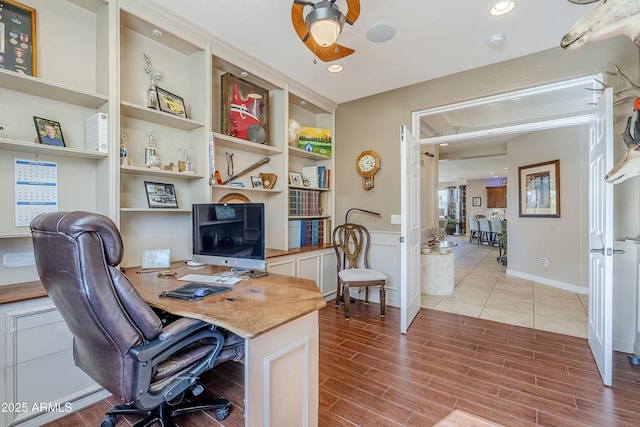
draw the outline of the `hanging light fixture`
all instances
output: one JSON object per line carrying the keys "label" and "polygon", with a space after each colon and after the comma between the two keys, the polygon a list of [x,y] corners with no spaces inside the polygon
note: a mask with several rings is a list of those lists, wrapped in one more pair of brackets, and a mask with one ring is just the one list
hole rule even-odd
{"label": "hanging light fixture", "polygon": [[345,17],[334,3],[328,0],[323,0],[314,5],[314,10],[309,13],[305,18],[305,22],[313,38],[319,46],[325,47],[333,45],[341,32],[345,21]]}

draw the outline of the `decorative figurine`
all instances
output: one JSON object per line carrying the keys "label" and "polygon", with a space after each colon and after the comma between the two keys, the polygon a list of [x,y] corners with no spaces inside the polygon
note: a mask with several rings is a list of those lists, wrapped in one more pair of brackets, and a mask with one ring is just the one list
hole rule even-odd
{"label": "decorative figurine", "polygon": [[132,164],[131,160],[128,156],[127,144],[128,142],[128,136],[126,133],[122,133],[120,139],[120,165],[128,166]]}
{"label": "decorative figurine", "polygon": [[146,53],[143,53],[145,60],[145,71],[150,77],[150,84],[148,90],[145,91],[145,96],[147,107],[157,109],[159,108],[156,88],[157,82],[161,79],[162,75],[159,71],[154,70],[149,57]]}
{"label": "decorative figurine", "polygon": [[148,139],[147,145],[145,148],[145,165],[151,169],[155,169],[156,170],[160,169],[160,160],[156,153],[157,149],[155,146],[155,131],[145,133]]}

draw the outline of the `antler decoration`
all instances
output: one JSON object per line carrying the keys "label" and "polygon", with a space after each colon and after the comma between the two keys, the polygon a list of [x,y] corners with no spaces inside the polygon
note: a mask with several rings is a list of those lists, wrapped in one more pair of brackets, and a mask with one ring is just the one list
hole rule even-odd
{"label": "antler decoration", "polygon": [[[314,53],[316,57],[325,62],[330,62],[347,56],[355,52],[353,49],[335,43],[331,46],[323,47],[317,44],[311,35],[308,29],[303,16],[303,12],[305,5],[313,6],[312,2],[298,2],[294,1],[291,11],[291,17],[293,26],[298,36],[308,49]],[[346,0],[348,9],[345,19],[346,23],[353,25],[358,18],[360,13],[360,0]]]}
{"label": "antler decoration", "polygon": [[[603,71],[606,77],[612,77],[621,79],[625,83],[623,87],[614,90],[614,100],[613,104],[617,105],[623,102],[631,99],[635,99],[640,96],[640,86],[632,82],[620,69],[616,64],[612,63],[610,64],[614,69],[616,71]],[[605,82],[595,79],[598,83],[602,85],[602,89],[595,89],[587,88],[587,89],[602,93],[607,86]]]}

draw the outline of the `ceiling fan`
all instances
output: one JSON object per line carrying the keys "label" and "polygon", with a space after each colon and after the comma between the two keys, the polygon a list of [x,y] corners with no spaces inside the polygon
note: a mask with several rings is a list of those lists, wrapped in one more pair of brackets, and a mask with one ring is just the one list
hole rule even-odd
{"label": "ceiling fan", "polygon": [[[305,45],[310,50],[321,60],[325,62],[330,62],[347,56],[353,53],[353,49],[337,44],[336,40],[345,22],[351,25],[358,19],[360,12],[360,0],[346,0],[348,11],[344,16],[335,4],[336,0],[322,0],[316,3],[300,0],[294,0],[291,11],[292,24],[296,32]],[[305,6],[310,6],[314,9],[304,18],[303,14]]]}

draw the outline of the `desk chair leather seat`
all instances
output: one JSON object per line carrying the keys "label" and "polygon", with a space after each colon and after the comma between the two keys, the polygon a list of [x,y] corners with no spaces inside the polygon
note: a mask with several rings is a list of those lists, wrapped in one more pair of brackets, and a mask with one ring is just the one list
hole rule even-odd
{"label": "desk chair leather seat", "polygon": [[[344,302],[344,311],[346,321],[350,316],[350,287],[365,286],[365,304],[368,304],[369,286],[380,286],[380,297],[381,317],[385,317],[386,274],[369,268],[368,256],[370,241],[369,232],[363,225],[348,223],[336,227],[333,232],[333,242],[337,257],[338,282],[335,305],[339,305],[341,295]],[[357,267],[360,260],[365,268]]]}
{"label": "desk chair leather seat", "polygon": [[[165,326],[158,316],[136,291],[127,278],[117,267],[122,260],[124,252],[121,237],[114,223],[106,216],[85,212],[57,212],[39,215],[32,221],[31,228],[37,271],[46,290],[73,335],[73,352],[76,365],[123,403],[108,410],[102,427],[115,425],[117,414],[137,414],[146,417],[135,425],[146,426],[157,422],[164,426],[175,426],[172,416],[196,410],[214,410],[217,419],[224,419],[231,408],[227,399],[214,399],[207,402],[173,405],[188,389],[199,393],[203,388],[196,383],[197,378],[215,365],[225,343],[223,333],[214,326],[195,319],[181,318]],[[227,356],[238,354],[235,348],[227,348]]]}

